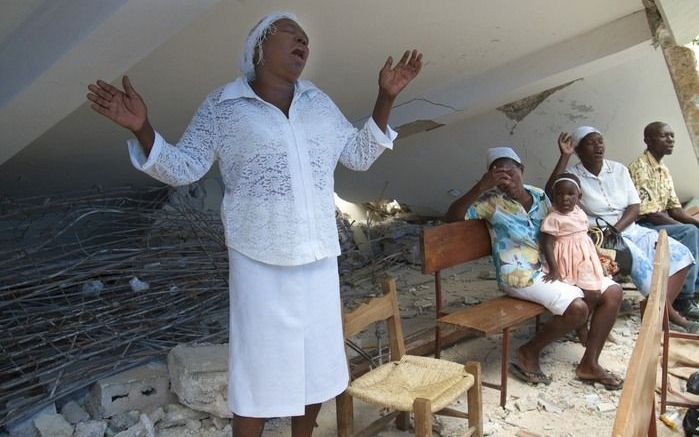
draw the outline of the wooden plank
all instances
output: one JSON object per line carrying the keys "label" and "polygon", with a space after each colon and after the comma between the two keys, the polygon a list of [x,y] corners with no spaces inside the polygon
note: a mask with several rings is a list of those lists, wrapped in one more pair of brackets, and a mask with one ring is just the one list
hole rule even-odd
{"label": "wooden plank", "polygon": [[504,329],[518,325],[545,312],[545,308],[536,303],[510,297],[504,296],[486,301],[478,305],[460,310],[449,314],[438,319],[438,322],[476,330],[486,336],[499,333]]}
{"label": "wooden plank", "polygon": [[655,403],[654,396],[656,384],[656,375],[661,344],[663,314],[665,309],[669,263],[667,235],[663,229],[659,236],[657,245],[650,293],[636,343],[629,361],[623,390],[621,395],[612,433],[612,437],[627,437],[647,435],[652,420],[654,424]]}
{"label": "wooden plank", "polygon": [[466,262],[486,256],[491,253],[490,236],[484,220],[465,220],[467,221],[453,223],[432,227],[424,227],[420,237],[423,265],[423,273],[429,274]]}

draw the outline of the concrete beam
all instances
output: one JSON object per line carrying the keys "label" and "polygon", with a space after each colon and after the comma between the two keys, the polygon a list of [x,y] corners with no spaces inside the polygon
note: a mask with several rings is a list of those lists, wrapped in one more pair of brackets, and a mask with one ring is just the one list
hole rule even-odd
{"label": "concrete beam", "polygon": [[695,0],[654,0],[657,6],[667,27],[671,34],[675,44],[683,46],[688,44],[699,36],[699,3]]}
{"label": "concrete beam", "polygon": [[442,88],[432,90],[421,97],[398,105],[392,113],[391,123],[395,126],[403,126],[420,121],[429,120],[442,125],[472,117],[506,104],[627,62],[640,56],[651,41],[651,37],[644,10],[632,14],[604,25],[585,34],[562,42],[498,67],[473,78],[454,82]]}
{"label": "concrete beam", "polygon": [[86,86],[97,78],[114,80],[178,32],[218,0],[150,0],[146,2],[139,0],[53,0],[41,6],[11,35],[0,45],[0,98],[0,131],[5,133],[0,144],[0,165],[85,102]]}

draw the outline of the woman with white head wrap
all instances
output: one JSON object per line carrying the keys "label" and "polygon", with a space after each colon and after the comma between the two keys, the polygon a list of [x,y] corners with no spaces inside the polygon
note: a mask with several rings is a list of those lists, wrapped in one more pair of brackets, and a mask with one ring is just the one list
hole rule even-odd
{"label": "woman with white head wrap", "polygon": [[169,144],[150,126],[144,101],[124,76],[122,90],[102,81],[90,84],[88,98],[97,112],[133,132],[136,139],[128,142],[132,163],[138,169],[169,185],[186,185],[203,177],[217,160],[226,190],[221,209],[229,254],[230,316],[230,345],[228,403],[235,417],[233,433],[236,437],[260,436],[267,417],[292,416],[292,436],[311,436],[321,403],[336,396],[347,387],[348,373],[343,341],[337,260],[340,251],[335,220],[333,173],[338,162],[353,170],[366,170],[386,148],[390,148],[396,135],[386,123],[395,98],[420,71],[422,54],[408,50],[394,67],[390,56],[379,73],[379,89],[372,116],[360,130],[351,125],[327,95],[309,82],[299,79],[309,55],[309,39],[293,14],[282,12],[266,16],[249,31],[240,65],[243,76],[215,90],[203,101],[178,144]]}
{"label": "woman with white head wrap", "polygon": [[[604,138],[598,129],[588,126],[582,126],[574,130],[572,134],[560,133],[558,140],[560,158],[546,186],[547,193],[551,194],[553,181],[557,175],[564,172],[573,173],[580,179],[582,192],[580,203],[587,215],[591,225],[595,225],[596,218],[600,217],[609,223],[620,232],[631,252],[632,257],[631,278],[638,289],[645,296],[649,295],[655,247],[658,236],[656,231],[635,224],[640,210],[640,199],[627,168],[621,163],[604,159],[605,149]],[[679,326],[680,329],[699,333],[699,322],[688,321],[672,307],[672,303],[679,294],[690,267],[695,261],[689,249],[674,239],[668,237],[670,257],[670,276],[668,280],[667,304],[670,314],[670,321]],[[568,164],[573,153],[577,154],[580,162],[572,166]]]}

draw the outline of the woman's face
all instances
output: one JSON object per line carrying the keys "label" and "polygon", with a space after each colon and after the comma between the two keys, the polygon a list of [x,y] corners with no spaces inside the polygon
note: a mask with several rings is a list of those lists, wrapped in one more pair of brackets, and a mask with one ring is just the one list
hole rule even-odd
{"label": "woman's face", "polygon": [[593,132],[582,138],[576,148],[576,152],[580,160],[586,168],[587,167],[593,166],[603,163],[605,148],[603,138],[599,133]]}
{"label": "woman's face", "polygon": [[277,21],[273,24],[274,28],[262,43],[263,61],[260,65],[256,63],[256,70],[269,72],[287,79],[291,81],[296,81],[302,73],[309,55],[309,40],[305,32],[297,23],[292,20],[284,18]]}

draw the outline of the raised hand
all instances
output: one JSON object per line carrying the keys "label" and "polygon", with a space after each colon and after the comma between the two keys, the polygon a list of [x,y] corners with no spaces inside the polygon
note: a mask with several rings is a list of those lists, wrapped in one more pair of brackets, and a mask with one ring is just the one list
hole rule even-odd
{"label": "raised hand", "polygon": [[561,155],[571,156],[574,152],[574,147],[572,137],[568,133],[564,132],[559,135],[558,140],[558,145]]}
{"label": "raised hand", "polygon": [[422,54],[416,50],[411,51],[407,50],[403,55],[399,62],[392,68],[393,59],[389,56],[379,74],[379,88],[388,98],[395,98],[405,87],[411,81],[419,74],[422,66]]}
{"label": "raised hand", "polygon": [[133,88],[127,76],[123,76],[122,81],[123,91],[99,79],[95,84],[89,84],[88,89],[92,92],[87,94],[87,98],[92,102],[91,108],[119,125],[132,131],[137,132],[143,128],[147,120],[147,108],[142,98]]}

